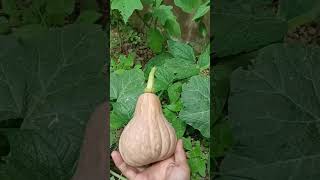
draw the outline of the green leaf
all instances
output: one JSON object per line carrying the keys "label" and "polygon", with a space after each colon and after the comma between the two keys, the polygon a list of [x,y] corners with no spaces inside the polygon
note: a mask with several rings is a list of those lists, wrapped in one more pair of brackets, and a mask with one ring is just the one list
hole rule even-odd
{"label": "green leaf", "polygon": [[201,2],[200,0],[174,0],[175,5],[181,8],[184,12],[189,13],[193,13],[195,10],[196,9],[198,8]]}
{"label": "green leaf", "polygon": [[202,155],[201,146],[199,141],[195,141],[195,145],[193,146],[192,151],[189,152],[188,155],[189,158],[200,158]]}
{"label": "green leaf", "polygon": [[207,1],[207,2],[199,6],[199,7],[196,11],[196,13],[194,15],[192,20],[196,21],[205,15],[210,9],[210,1]]}
{"label": "green leaf", "polygon": [[188,158],[188,163],[190,167],[192,174],[197,173],[198,173],[203,177],[205,177],[206,171],[206,160],[205,160],[198,158],[190,158],[189,160]]}
{"label": "green leaf", "polygon": [[210,124],[209,126],[210,121],[209,117],[210,107],[210,99],[209,82],[209,78],[203,76],[197,75],[199,76],[194,76],[190,78],[189,82],[183,85],[181,98],[184,107],[181,111],[179,115],[180,119],[181,119],[194,128],[199,130],[203,136],[209,138],[210,136]]}
{"label": "green leaf", "polygon": [[199,69],[196,65],[189,62],[184,61],[186,60],[177,59],[171,58],[173,59],[167,59],[163,65],[159,67],[158,68],[155,75],[156,76],[156,80],[155,87],[156,91],[165,90],[169,87],[169,85],[175,81],[175,80],[179,80],[191,77],[192,76],[199,74]]}
{"label": "green leaf", "polygon": [[161,33],[158,29],[154,28],[154,29],[152,28],[150,29],[149,29],[148,33],[147,37],[148,35],[147,42],[149,47],[156,53],[160,53],[162,51],[162,47],[165,40]]}
{"label": "green leaf", "polygon": [[0,36],[0,48],[7,51],[0,51],[0,77],[1,81],[0,92],[0,123],[10,119],[14,121],[23,120],[20,128],[2,128],[0,131],[7,136],[10,144],[10,154],[4,158],[6,163],[2,169],[0,175],[6,179],[44,179],[49,180],[70,179],[77,161],[86,123],[95,107],[105,99],[105,85],[106,80],[100,70],[105,64],[106,36],[99,26],[94,25],[90,26],[71,25],[42,32],[27,39],[20,39],[19,43],[13,36]]}
{"label": "green leaf", "polygon": [[193,178],[194,177],[198,176],[195,174],[199,173],[200,176],[205,177],[206,175],[206,167],[208,156],[204,154],[202,150],[201,149],[200,141],[196,141],[195,140],[194,145],[187,153],[188,159],[188,163],[190,167]]}
{"label": "green leaf", "polygon": [[145,66],[145,71],[144,69],[146,79],[147,79],[152,67],[156,66],[158,67],[162,65],[166,62],[167,59],[171,59],[172,57],[169,53],[163,52],[165,53],[162,53],[153,57],[153,58],[149,60],[147,64]]}
{"label": "green leaf", "polygon": [[184,134],[186,129],[186,124],[178,118],[177,117],[175,113],[166,108],[162,110],[164,111],[163,112],[166,118],[171,124],[174,129],[175,129],[176,133],[178,139],[183,137]]}
{"label": "green leaf", "polygon": [[159,66],[161,67],[158,67],[156,72],[155,75],[155,83],[154,87],[156,92],[163,90],[167,90],[167,89],[172,82],[174,81],[174,77],[173,77],[171,72],[167,70],[164,66]]}
{"label": "green leaf", "polygon": [[210,46],[209,44],[201,54],[199,57],[198,63],[200,67],[201,70],[208,69],[210,66]]}
{"label": "green leaf", "polygon": [[134,64],[134,55],[133,53],[129,53],[126,57],[126,55],[121,55],[119,56],[119,60],[118,69],[123,69],[127,70],[131,69]]}
{"label": "green leaf", "polygon": [[189,151],[192,150],[192,146],[191,137],[186,137],[188,138],[182,137],[183,143],[184,148]]}
{"label": "green leaf", "polygon": [[96,11],[92,10],[84,10],[86,11],[82,11],[76,21],[76,23],[95,23],[101,16],[101,14]]}
{"label": "green leaf", "polygon": [[173,7],[172,6],[160,5],[160,6],[155,8],[153,13],[154,17],[159,19],[160,23],[163,25],[165,25],[167,20],[176,20],[176,16],[173,14],[172,9]]}
{"label": "green leaf", "polygon": [[164,0],[155,0],[156,7],[159,7],[163,1]]}
{"label": "green leaf", "polygon": [[214,37],[212,43],[218,57],[222,57],[251,51],[275,42],[282,41],[287,32],[287,23],[283,18],[277,17],[272,8],[264,8],[267,7],[273,7],[272,1],[254,0],[251,2],[244,0],[232,1],[220,0],[216,0],[211,12],[213,17],[211,27]]}
{"label": "green leaf", "polygon": [[168,42],[168,47],[169,51],[173,56],[173,57],[177,58],[190,62],[195,62],[195,57],[194,52],[192,48],[192,47],[187,44],[181,42],[170,40]]}
{"label": "green leaf", "polygon": [[[320,117],[320,77],[318,72],[320,71],[320,47],[305,47],[301,45],[275,44],[262,49],[253,63],[252,67],[248,69],[240,68],[232,74],[231,89],[231,95],[229,102],[230,121],[233,135],[235,139],[235,144],[230,152],[223,161],[221,167],[221,174],[232,174],[236,177],[244,176],[251,179],[269,180],[298,179],[319,179],[320,175],[318,172],[320,160],[319,121]],[[230,177],[224,177],[220,179],[230,179]]]}
{"label": "green leaf", "polygon": [[116,130],[123,127],[128,121],[129,120],[125,118],[127,117],[124,117],[115,113],[114,111],[111,111],[110,116],[110,129],[112,130]]}
{"label": "green leaf", "polygon": [[142,94],[144,89],[145,83],[144,84],[145,81],[143,72],[139,69],[133,69],[131,70],[126,70],[122,72],[124,73],[119,74],[115,73],[111,73],[110,80],[110,100],[115,100],[115,103],[113,105],[113,111],[118,115],[122,117],[126,118],[127,121],[130,120],[133,114],[138,96]]}
{"label": "green leaf", "polygon": [[180,25],[177,21],[178,20],[172,19],[168,19],[170,20],[167,20],[164,26],[166,30],[172,38],[178,38],[178,40],[181,36],[181,32]]}
{"label": "green leaf", "polygon": [[182,107],[182,103],[180,99],[179,101],[178,101],[175,103],[167,105],[165,107],[174,112],[178,112],[181,111]]}
{"label": "green leaf", "polygon": [[140,0],[115,0],[111,2],[111,9],[114,10],[119,10],[125,23],[127,23],[130,16],[133,14],[134,10],[142,10],[143,8],[143,6]]}
{"label": "green leaf", "polygon": [[180,95],[182,90],[182,83],[180,82],[176,82],[178,83],[175,83],[170,86],[169,85],[168,91],[168,95],[170,102],[170,103],[174,103],[178,101],[180,99]]}
{"label": "green leaf", "polygon": [[168,59],[164,65],[163,66],[167,71],[171,73],[171,75],[174,79],[175,80],[180,80],[185,79],[198,74],[200,73],[200,69],[198,66],[198,65],[191,63],[193,62],[188,62],[182,59],[172,58],[173,59]]}

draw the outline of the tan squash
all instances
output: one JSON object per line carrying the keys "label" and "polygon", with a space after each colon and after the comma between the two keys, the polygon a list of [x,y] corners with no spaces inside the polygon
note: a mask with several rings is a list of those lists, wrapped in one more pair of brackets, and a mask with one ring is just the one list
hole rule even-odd
{"label": "tan squash", "polygon": [[119,144],[119,150],[122,157],[125,162],[129,165],[135,167],[141,167],[159,161],[166,159],[173,155],[176,147],[177,139],[176,134],[174,129],[171,125],[166,119],[163,114],[161,104],[158,96],[154,94],[153,83],[154,85],[154,76],[156,68],[153,67],[149,75],[148,83],[146,88],[143,94],[139,96],[136,106],[133,118],[129,122],[124,129],[120,137]]}

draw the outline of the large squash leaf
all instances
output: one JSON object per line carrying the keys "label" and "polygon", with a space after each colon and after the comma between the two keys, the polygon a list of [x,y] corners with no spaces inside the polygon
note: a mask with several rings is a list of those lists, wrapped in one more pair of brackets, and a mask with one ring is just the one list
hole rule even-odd
{"label": "large squash leaf", "polygon": [[210,136],[210,114],[209,116],[210,108],[210,101],[209,78],[201,75],[197,75],[190,78],[189,82],[182,86],[182,92],[181,97],[183,105],[184,106],[179,115],[180,119],[186,122],[186,123],[199,130],[203,136],[209,138]]}
{"label": "large squash leaf", "polygon": [[304,47],[297,45],[292,45],[276,44],[262,49],[254,62],[253,67],[247,70],[243,69],[239,69],[233,73],[231,85],[231,96],[229,102],[229,112],[235,141],[235,145],[232,151],[228,153],[221,166],[221,174],[226,174],[221,179],[225,180],[256,179],[263,180],[304,179],[315,180],[320,178],[319,170],[320,166],[320,78],[319,74],[320,70],[320,47]]}
{"label": "large squash leaf", "polygon": [[[5,164],[1,165],[0,179],[30,179],[65,180],[70,179],[76,166],[76,161],[79,157],[79,151],[83,135],[83,131],[89,116],[97,104],[102,102],[106,96],[105,80],[101,71],[105,63],[106,36],[99,26],[70,25],[62,29],[53,29],[49,31],[42,31],[32,38],[23,38],[18,41],[13,37],[0,37],[0,48],[4,50],[0,54],[0,131],[7,136],[10,144],[10,154],[4,158]],[[22,121],[21,127],[10,129],[3,128],[6,122]]]}
{"label": "large squash leaf", "polygon": [[[117,72],[112,73],[110,79],[110,100],[115,100],[115,101],[112,106],[113,107],[113,111],[114,113],[127,121],[132,117],[135,107],[138,96],[142,94],[144,89],[145,79],[142,70],[138,69],[133,69],[131,70],[127,70],[120,74],[117,74]],[[110,120],[113,121],[113,119]]]}
{"label": "large squash leaf", "polygon": [[214,3],[213,10],[211,11],[213,19],[213,32],[214,38],[212,42],[215,50],[218,57],[222,57],[236,54],[244,52],[249,52],[271,43],[281,41],[286,33],[287,29],[287,23],[284,19],[277,17],[273,11],[273,6],[272,1],[262,0],[254,0],[250,1],[242,0],[216,0]]}

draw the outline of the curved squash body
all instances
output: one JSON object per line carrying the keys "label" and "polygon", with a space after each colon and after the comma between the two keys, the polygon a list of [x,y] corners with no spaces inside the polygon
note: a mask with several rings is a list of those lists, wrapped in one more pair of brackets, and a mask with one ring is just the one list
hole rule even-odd
{"label": "curved squash body", "polygon": [[174,129],[171,125],[166,119],[163,114],[159,98],[155,94],[151,93],[145,93],[140,95],[138,99],[133,117],[124,129],[120,137],[119,146],[119,150],[122,157],[125,162],[129,165],[135,167],[139,167],[143,166],[159,161],[166,159],[173,155],[176,147],[177,139],[176,134]]}

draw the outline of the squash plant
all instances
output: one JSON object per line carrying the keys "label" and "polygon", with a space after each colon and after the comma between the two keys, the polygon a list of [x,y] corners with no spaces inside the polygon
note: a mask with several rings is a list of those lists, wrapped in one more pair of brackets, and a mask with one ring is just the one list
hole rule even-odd
{"label": "squash plant", "polygon": [[[192,179],[209,179],[209,149],[210,129],[209,122],[210,100],[209,81],[210,47],[208,43],[203,44],[200,52],[195,51],[193,46],[180,40],[180,25],[172,9],[174,7],[167,5],[164,1],[148,0],[143,1],[137,0],[131,1],[127,3],[127,0],[121,0],[122,4],[129,4],[126,6],[120,6],[120,2],[113,0],[111,3],[113,22],[111,28],[111,46],[115,47],[127,44],[134,44],[135,47],[140,44],[147,45],[153,53],[151,58],[145,56],[145,62],[142,62],[138,54],[137,49],[133,48],[129,51],[119,52],[119,48],[111,53],[112,59],[110,69],[110,98],[111,104],[110,135],[110,150],[118,150],[120,136],[124,128],[129,122],[132,119],[138,98],[143,93],[149,74],[154,66],[156,67],[154,83],[154,92],[160,99],[162,111],[164,116],[175,130],[177,138],[183,139],[184,144],[192,174]],[[195,1],[194,5],[181,1],[174,1],[176,7],[195,16],[194,20],[198,22],[200,27],[202,18],[208,11],[208,2],[200,1]],[[138,16],[144,23],[143,31],[146,32],[146,36],[138,33],[131,33],[134,29],[130,23],[133,15]],[[116,167],[111,166],[111,175],[110,179],[124,179]],[[128,37],[133,36],[140,36],[136,40],[132,40]],[[142,12],[148,9],[148,11],[142,16]]]}
{"label": "squash plant", "polygon": [[[263,1],[259,0],[248,1],[244,0],[229,1],[225,0],[215,0],[212,11],[213,27],[213,46],[215,57],[212,69],[214,109],[211,114],[214,118],[212,125],[211,138],[211,164],[212,170],[211,178],[219,180],[230,180],[253,179],[265,180],[302,179],[320,179],[320,174],[318,173],[320,152],[319,133],[320,102],[319,95],[320,50],[318,41],[307,41],[302,37],[309,36],[318,31],[320,14],[319,1],[315,0],[298,1],[294,0]],[[291,37],[298,37],[293,43]]]}
{"label": "squash plant", "polygon": [[[125,24],[129,23],[129,18],[135,15],[143,22],[145,30],[144,30],[147,35],[147,43],[150,48],[156,53],[160,53],[164,49],[166,40],[171,39],[180,39],[181,35],[181,28],[176,16],[173,11],[173,6],[165,4],[162,0],[111,0],[111,9],[116,12],[120,13],[122,20]],[[202,0],[194,0],[190,1],[173,0],[176,7],[181,9],[183,12],[191,14],[194,17],[191,19],[199,24],[199,31],[204,32],[203,35],[206,36],[209,27],[205,27],[202,21],[204,15],[207,14],[210,8],[209,5],[209,0],[204,1]]]}

